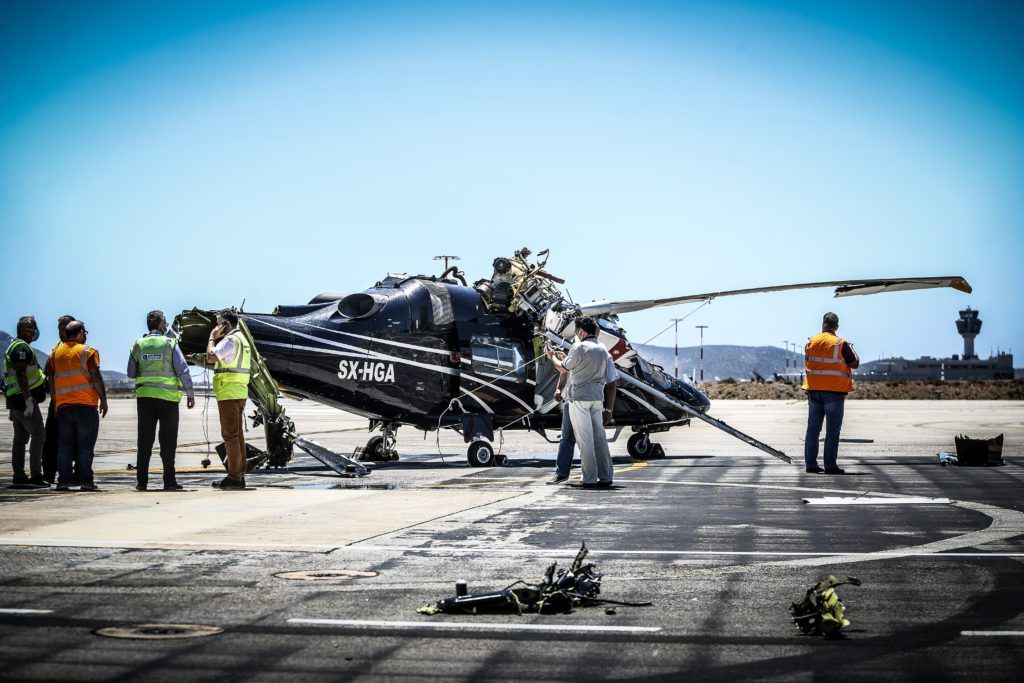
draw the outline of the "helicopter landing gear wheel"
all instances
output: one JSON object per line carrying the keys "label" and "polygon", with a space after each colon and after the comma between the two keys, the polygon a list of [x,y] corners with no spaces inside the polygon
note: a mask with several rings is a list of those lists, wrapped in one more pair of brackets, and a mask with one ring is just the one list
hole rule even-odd
{"label": "helicopter landing gear wheel", "polygon": [[364,456],[362,459],[377,462],[396,461],[400,458],[396,449],[396,439],[397,425],[385,425],[382,429],[382,435],[371,437],[367,442],[363,450]]}
{"label": "helicopter landing gear wheel", "polygon": [[369,439],[364,447],[363,452],[366,456],[362,459],[378,462],[385,460],[384,453],[384,437],[380,436],[374,436]]}
{"label": "helicopter landing gear wheel", "polygon": [[641,460],[648,459],[651,454],[653,445],[647,432],[639,432],[632,435],[627,442],[627,452],[632,458]]}
{"label": "helicopter landing gear wheel", "polygon": [[487,467],[499,464],[498,459],[500,458],[508,462],[503,456],[496,456],[493,448],[490,443],[483,441],[476,441],[469,446],[467,453],[467,458],[470,465],[476,467]]}

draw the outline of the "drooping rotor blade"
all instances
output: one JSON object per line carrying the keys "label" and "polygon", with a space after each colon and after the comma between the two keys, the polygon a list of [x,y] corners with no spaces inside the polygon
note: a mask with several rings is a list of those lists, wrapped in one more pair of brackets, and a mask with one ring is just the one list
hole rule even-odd
{"label": "drooping rotor blade", "polygon": [[948,287],[967,293],[972,292],[972,286],[962,277],[956,276],[941,277],[899,278],[851,280],[795,284],[713,292],[658,299],[620,301],[602,300],[580,305],[580,310],[585,315],[606,315],[633,312],[652,308],[713,300],[718,297],[814,288],[835,287],[835,297],[874,294],[885,292]]}

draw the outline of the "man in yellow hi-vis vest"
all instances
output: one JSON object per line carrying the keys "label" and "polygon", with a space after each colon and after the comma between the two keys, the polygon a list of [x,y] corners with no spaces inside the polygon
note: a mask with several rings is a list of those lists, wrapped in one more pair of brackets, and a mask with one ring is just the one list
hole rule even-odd
{"label": "man in yellow hi-vis vest", "polygon": [[[13,485],[17,486],[42,488],[48,486],[42,476],[41,457],[45,436],[45,431],[40,405],[46,400],[46,382],[35,353],[29,344],[39,339],[39,330],[34,316],[23,316],[17,321],[16,336],[6,349],[2,358],[2,365],[6,404],[14,430],[12,449]],[[30,479],[25,471],[25,447],[29,446]]]}
{"label": "man in yellow hi-vis vest", "polygon": [[222,436],[225,446],[227,475],[223,481],[214,483],[214,487],[226,490],[236,490],[245,489],[246,455],[244,437],[244,409],[248,393],[251,363],[251,348],[238,326],[238,316],[233,310],[224,310],[217,315],[217,325],[209,337],[207,351],[207,363],[214,366],[213,386],[218,405]]}
{"label": "man in yellow hi-vis vest", "polygon": [[195,405],[193,386],[184,355],[174,339],[167,336],[167,322],[163,311],[153,310],[147,314],[147,333],[133,344],[128,360],[127,375],[135,380],[136,389],[138,433],[137,439],[136,490],[145,491],[148,487],[149,468],[154,440],[159,425],[160,456],[163,468],[163,490],[168,491],[183,490],[176,480],[175,461],[179,421],[179,406],[183,391],[187,394],[187,408],[192,409]]}
{"label": "man in yellow hi-vis vest", "polygon": [[[803,388],[806,392],[809,407],[808,422],[805,437],[805,464],[807,473],[843,474],[837,463],[839,441],[844,412],[846,394],[854,390],[851,371],[859,366],[859,359],[851,344],[837,335],[839,319],[835,313],[829,312],[823,316],[822,332],[810,338],[805,348],[805,377]],[[824,449],[824,470],[817,465],[818,442],[823,420],[826,424],[826,433]]]}

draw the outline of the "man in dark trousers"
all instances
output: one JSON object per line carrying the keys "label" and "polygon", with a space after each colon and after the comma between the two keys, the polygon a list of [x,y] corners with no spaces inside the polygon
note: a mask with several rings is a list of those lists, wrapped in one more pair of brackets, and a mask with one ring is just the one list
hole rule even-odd
{"label": "man in dark trousers", "polygon": [[195,405],[193,386],[184,355],[175,340],[167,335],[167,322],[163,311],[153,310],[147,316],[147,333],[134,343],[128,361],[127,376],[135,379],[136,389],[138,430],[137,453],[137,490],[144,491],[148,488],[149,465],[155,436],[159,427],[160,456],[163,468],[163,490],[168,491],[183,490],[176,480],[175,459],[179,421],[179,406],[183,389],[187,396],[187,408],[192,409]]}
{"label": "man in dark trousers", "polygon": [[[51,400],[48,405],[48,411],[45,424],[45,440],[42,455],[42,463],[43,479],[47,482],[52,483],[56,481],[58,465],[59,431],[58,420],[56,413],[56,400]],[[58,318],[58,334],[59,338],[53,349],[66,340],[66,326],[76,318],[73,316],[65,315]],[[78,485],[77,458],[73,463],[73,471],[71,479],[72,485]]]}
{"label": "man in dark trousers", "polygon": [[[851,371],[859,366],[859,358],[850,343],[836,334],[839,326],[839,318],[834,312],[824,314],[820,333],[810,338],[805,348],[805,377],[803,388],[806,392],[809,408],[807,429],[805,436],[805,464],[807,473],[844,474],[837,462],[840,434],[844,413],[846,394],[854,390]],[[823,421],[827,422],[824,452],[824,471],[819,467],[817,461],[819,447],[818,442]]]}

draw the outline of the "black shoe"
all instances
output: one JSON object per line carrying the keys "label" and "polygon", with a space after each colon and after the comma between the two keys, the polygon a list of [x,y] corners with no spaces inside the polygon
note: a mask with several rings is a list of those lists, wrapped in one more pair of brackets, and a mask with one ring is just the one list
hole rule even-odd
{"label": "black shoe", "polygon": [[214,482],[211,486],[224,490],[239,490],[247,488],[244,480],[237,480],[226,478],[219,482]]}
{"label": "black shoe", "polygon": [[560,484],[568,480],[568,475],[564,476],[556,474],[553,478],[547,481],[546,484],[551,485],[555,485]]}
{"label": "black shoe", "polygon": [[38,477],[30,479],[29,484],[37,488],[49,488],[50,484],[41,477]]}
{"label": "black shoe", "polygon": [[597,483],[597,487],[600,488],[609,488],[613,486],[613,481],[609,480],[607,481],[600,481]]}
{"label": "black shoe", "polygon": [[94,484],[86,484],[80,486],[80,491],[87,492],[95,492],[101,490]]}
{"label": "black shoe", "polygon": [[585,483],[580,481],[576,481],[569,484],[572,488],[594,489],[598,488],[599,484],[597,483]]}
{"label": "black shoe", "polygon": [[835,468],[826,468],[824,471],[825,474],[836,474],[840,475],[846,473],[843,469],[837,467]]}
{"label": "black shoe", "polygon": [[806,470],[807,473],[821,473],[826,471],[821,468],[822,467],[815,466],[813,467],[807,467]]}
{"label": "black shoe", "polygon": [[19,476],[15,475],[12,480],[12,485],[16,487],[23,486],[27,487],[30,483],[28,476],[22,475]]}
{"label": "black shoe", "polygon": [[148,485],[146,484],[137,484],[135,488],[136,490],[137,491],[144,492],[148,490]]}
{"label": "black shoe", "polygon": [[58,484],[54,487],[54,491],[64,492],[68,492],[70,490],[68,485],[64,484]]}
{"label": "black shoe", "polygon": [[182,485],[175,483],[167,484],[163,485],[163,491],[180,491],[184,489]]}

